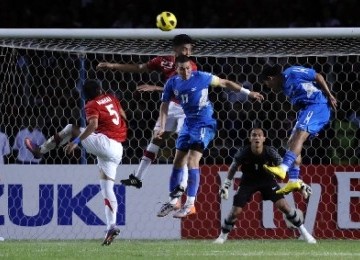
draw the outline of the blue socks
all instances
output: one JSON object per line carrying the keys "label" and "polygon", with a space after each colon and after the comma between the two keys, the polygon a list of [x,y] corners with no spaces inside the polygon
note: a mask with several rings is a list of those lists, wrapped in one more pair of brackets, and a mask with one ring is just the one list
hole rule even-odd
{"label": "blue socks", "polygon": [[199,189],[200,177],[200,169],[189,169],[188,172],[189,173],[188,180],[187,195],[191,197],[195,197],[197,195],[198,187]]}
{"label": "blue socks", "polygon": [[[181,183],[183,176],[183,172],[184,174],[183,168],[179,169],[177,169],[173,168],[172,173],[170,179],[169,187],[169,191],[171,192]],[[190,173],[189,174],[190,176]]]}
{"label": "blue socks", "polygon": [[290,168],[289,169],[288,173],[289,179],[294,180],[299,179],[300,172],[300,168],[297,164],[296,166],[294,166]]}
{"label": "blue socks", "polygon": [[292,168],[293,165],[297,157],[297,155],[291,151],[289,150],[288,150],[283,158],[282,164],[286,165],[288,168],[288,169]]}

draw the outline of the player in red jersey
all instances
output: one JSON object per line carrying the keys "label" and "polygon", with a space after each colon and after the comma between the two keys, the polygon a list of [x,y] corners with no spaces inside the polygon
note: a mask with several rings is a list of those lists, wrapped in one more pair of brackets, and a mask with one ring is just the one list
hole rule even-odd
{"label": "player in red jersey", "polygon": [[[174,55],[164,56],[159,56],[152,59],[146,63],[140,64],[123,64],[102,62],[98,64],[97,69],[111,69],[126,72],[136,72],[140,73],[144,72],[159,71],[162,75],[162,79],[165,81],[176,73],[175,62],[175,58],[180,55],[185,55],[190,56],[192,53],[193,41],[190,36],[183,34],[174,36],[173,41],[173,47]],[[129,179],[121,180],[121,183],[128,186],[134,186],[137,188],[142,188],[142,181],[149,167],[156,157],[161,145],[167,139],[174,133],[178,133],[182,126],[185,118],[185,115],[181,107],[177,101],[174,98],[169,105],[169,110],[164,134],[161,139],[157,137],[153,136],[150,143],[147,147],[142,158],[138,168],[135,174],[130,174]],[[148,85],[141,85],[136,89],[139,91],[162,91],[164,87]],[[187,165],[184,173],[183,178],[179,187],[179,191],[184,191],[187,186],[188,174]],[[158,131],[160,126],[159,118],[154,128],[154,132]],[[191,64],[193,71],[198,69],[196,65],[193,61]]]}
{"label": "player in red jersey", "polygon": [[116,217],[118,205],[116,197],[113,188],[116,175],[116,170],[122,159],[123,151],[122,143],[127,139],[127,126],[125,113],[118,99],[112,95],[103,93],[100,86],[96,80],[89,80],[84,83],[83,93],[86,100],[85,111],[87,123],[86,128],[81,128],[75,125],[70,124],[50,138],[46,142],[39,146],[34,145],[29,138],[25,138],[25,145],[33,154],[35,158],[39,158],[46,153],[58,146],[66,144],[64,149],[68,154],[72,154],[75,148],[81,143],[86,151],[97,156],[97,162],[100,172],[100,185],[105,204],[105,212],[107,224],[107,232],[102,245],[110,245],[116,236],[120,233],[120,229],[116,227]]}

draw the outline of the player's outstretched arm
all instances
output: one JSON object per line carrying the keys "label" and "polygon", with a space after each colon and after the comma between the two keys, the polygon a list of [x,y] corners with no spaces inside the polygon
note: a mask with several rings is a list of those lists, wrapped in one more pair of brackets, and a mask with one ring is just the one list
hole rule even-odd
{"label": "player's outstretched arm", "polygon": [[247,96],[258,101],[262,101],[264,100],[264,96],[258,92],[251,91],[245,88],[241,85],[232,81],[225,79],[223,79],[219,78],[218,86],[224,87],[228,89],[233,91],[242,93],[242,94]]}
{"label": "player's outstretched arm", "polygon": [[164,88],[159,86],[154,85],[142,84],[144,85],[139,85],[136,90],[140,92],[150,92],[155,91],[162,92]]}
{"label": "player's outstretched arm", "polygon": [[100,62],[96,67],[97,70],[115,70],[123,72],[134,72],[136,73],[147,72],[148,70],[146,63],[142,64],[128,64],[114,63],[104,62]]}

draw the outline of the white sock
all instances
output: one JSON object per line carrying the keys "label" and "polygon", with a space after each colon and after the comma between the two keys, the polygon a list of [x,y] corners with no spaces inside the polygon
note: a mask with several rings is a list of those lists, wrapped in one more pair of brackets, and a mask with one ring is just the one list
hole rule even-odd
{"label": "white sock", "polygon": [[175,198],[169,197],[169,203],[173,205],[174,205],[178,202],[179,198]]}
{"label": "white sock", "polygon": [[300,180],[298,179],[289,179],[288,183],[289,182],[296,182]]}
{"label": "white sock", "polygon": [[105,213],[107,224],[107,230],[111,229],[112,227],[116,225],[116,218],[118,205],[116,197],[114,191],[113,186],[114,188],[114,181],[110,180],[108,180],[100,179],[100,182],[101,192],[103,196],[105,203]]}
{"label": "white sock", "polygon": [[[63,145],[69,142],[72,136],[72,124],[68,124],[67,126],[58,133],[57,134],[60,140],[59,146]],[[57,145],[54,139],[56,138],[53,136],[52,136],[40,146],[40,151],[43,155],[44,154],[55,148],[56,148]]]}
{"label": "white sock", "polygon": [[180,185],[181,186],[185,189],[183,190],[186,190],[188,181],[188,167],[186,163],[183,169],[183,175]]}
{"label": "white sock", "polygon": [[195,197],[188,196],[185,204],[187,206],[194,205],[195,201]]}
{"label": "white sock", "polygon": [[[150,165],[151,165],[152,161],[153,160],[145,156],[143,156],[141,160],[135,176],[141,180],[143,180],[143,179],[147,172]],[[152,143],[150,143],[146,149],[146,151],[156,154],[154,155],[156,156],[160,148],[159,146]]]}
{"label": "white sock", "polygon": [[289,168],[288,166],[282,163],[280,166],[285,172],[287,172]]}
{"label": "white sock", "polygon": [[146,174],[148,169],[152,162],[152,160],[150,158],[143,156],[140,162],[139,166],[135,175],[138,179],[142,180],[143,178]]}

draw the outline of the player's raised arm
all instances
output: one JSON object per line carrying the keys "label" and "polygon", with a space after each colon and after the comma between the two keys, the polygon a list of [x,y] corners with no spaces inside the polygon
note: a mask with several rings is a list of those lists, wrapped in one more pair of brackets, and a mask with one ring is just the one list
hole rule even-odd
{"label": "player's raised arm", "polygon": [[113,63],[105,62],[101,62],[97,65],[96,69],[99,70],[107,70],[107,69],[120,71],[123,72],[135,72],[139,73],[144,72],[148,72],[148,68],[146,63],[140,64],[131,64]]}

